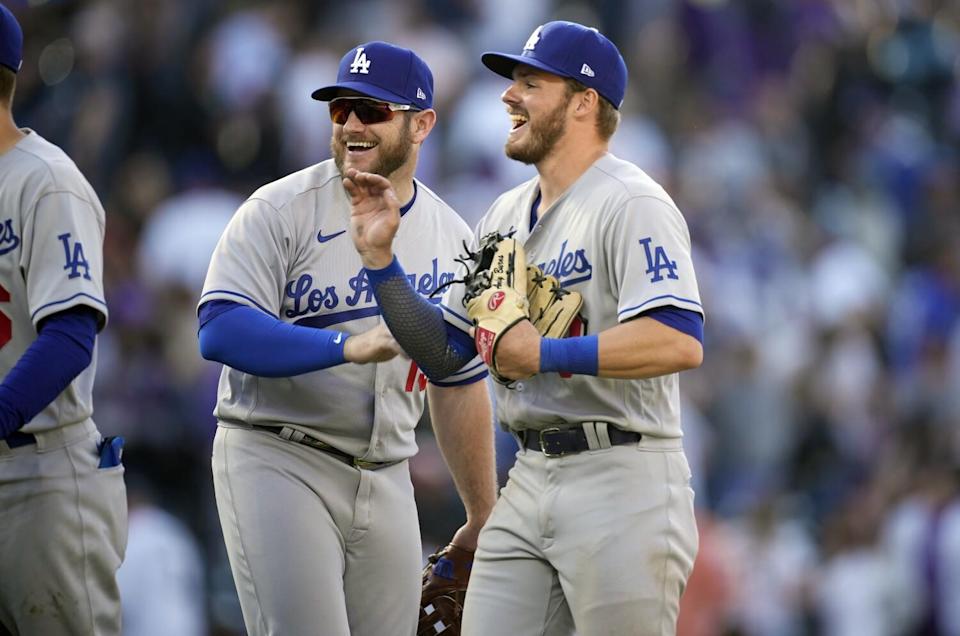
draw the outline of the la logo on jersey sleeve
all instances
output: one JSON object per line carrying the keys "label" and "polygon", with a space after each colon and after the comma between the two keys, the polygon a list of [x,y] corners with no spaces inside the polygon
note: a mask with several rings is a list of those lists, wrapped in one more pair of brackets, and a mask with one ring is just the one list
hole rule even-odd
{"label": "la logo on jersey sleeve", "polygon": [[678,280],[679,278],[676,272],[678,268],[676,261],[669,258],[663,246],[652,244],[652,237],[647,237],[639,240],[640,245],[644,248],[647,265],[646,274],[653,274],[649,281],[655,283],[664,279],[664,271],[666,271],[666,278]]}
{"label": "la logo on jersey sleeve", "polygon": [[62,243],[64,249],[65,259],[64,270],[69,270],[68,278],[73,279],[81,276],[80,270],[83,269],[83,278],[87,280],[91,280],[89,272],[89,263],[85,257],[82,244],[78,241],[71,241],[71,233],[64,233],[57,237]]}

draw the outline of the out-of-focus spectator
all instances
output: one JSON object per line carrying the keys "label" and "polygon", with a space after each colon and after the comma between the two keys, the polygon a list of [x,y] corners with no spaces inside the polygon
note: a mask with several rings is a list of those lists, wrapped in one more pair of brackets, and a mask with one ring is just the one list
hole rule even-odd
{"label": "out-of-focus spectator", "polygon": [[203,636],[208,634],[206,601],[204,591],[205,564],[198,542],[181,521],[156,505],[150,492],[150,486],[135,477],[128,478],[129,530],[126,557],[117,575],[121,593],[123,616],[123,633],[129,636]]}
{"label": "out-of-focus spectator", "polygon": [[733,528],[731,558],[736,565],[737,587],[733,622],[742,633],[752,636],[799,636],[806,633],[807,627],[808,598],[818,560],[815,544],[808,530],[798,518],[798,511],[790,511],[787,500],[768,499],[761,502]]}
{"label": "out-of-focus spectator", "polygon": [[736,573],[736,565],[733,559],[733,540],[723,521],[716,519],[705,509],[701,509],[697,515],[699,538],[699,548],[696,564],[681,600],[677,630],[677,636],[724,636],[735,632],[734,600],[739,593],[740,582]]}
{"label": "out-of-focus spectator", "polygon": [[882,511],[878,500],[879,494],[865,488],[853,494],[847,504],[834,515],[827,525],[824,538],[825,557],[818,576],[812,583],[814,611],[819,625],[818,633],[828,636],[895,636],[904,633],[909,624],[912,596],[909,577],[899,562],[883,549],[878,537]]}

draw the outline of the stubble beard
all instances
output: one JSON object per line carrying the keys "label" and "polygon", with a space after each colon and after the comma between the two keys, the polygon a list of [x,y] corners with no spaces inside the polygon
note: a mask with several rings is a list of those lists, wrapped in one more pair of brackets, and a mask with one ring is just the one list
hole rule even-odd
{"label": "stubble beard", "polygon": [[[400,168],[406,164],[412,151],[412,134],[408,127],[404,124],[399,135],[394,142],[385,142],[381,139],[376,149],[379,154],[378,160],[369,168],[369,172],[388,178]],[[346,145],[342,140],[335,137],[331,139],[331,153],[340,174],[344,174],[344,169],[346,150]]]}
{"label": "stubble beard", "polygon": [[551,152],[566,130],[566,109],[569,103],[568,99],[549,112],[538,122],[528,121],[527,139],[525,143],[512,143],[508,141],[505,145],[505,153],[509,158],[529,165],[539,163]]}

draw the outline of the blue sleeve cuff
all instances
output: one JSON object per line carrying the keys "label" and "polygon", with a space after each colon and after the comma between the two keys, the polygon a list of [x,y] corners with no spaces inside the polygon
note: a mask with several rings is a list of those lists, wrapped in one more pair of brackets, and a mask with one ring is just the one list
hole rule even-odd
{"label": "blue sleeve cuff", "polygon": [[649,317],[690,336],[696,339],[702,344],[704,335],[703,329],[704,323],[703,317],[700,313],[671,306],[657,308],[642,313],[637,317]]}
{"label": "blue sleeve cuff", "polygon": [[236,308],[246,306],[234,301],[217,299],[205,302],[199,307],[198,314],[199,328],[202,328],[206,323],[220,315]]}
{"label": "blue sleeve cuff", "polygon": [[372,287],[376,287],[379,284],[395,276],[406,277],[406,274],[400,265],[396,256],[394,256],[390,264],[384,268],[380,269],[376,269],[364,268],[367,274],[368,280]]}

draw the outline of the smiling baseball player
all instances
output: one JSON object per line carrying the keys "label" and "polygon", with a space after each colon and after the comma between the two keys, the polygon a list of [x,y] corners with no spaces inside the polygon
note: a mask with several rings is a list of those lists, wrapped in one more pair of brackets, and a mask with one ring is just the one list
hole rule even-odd
{"label": "smiling baseball player", "polygon": [[102,439],[93,420],[92,390],[96,368],[96,335],[108,320],[102,281],[105,213],[93,189],[65,153],[33,131],[16,127],[10,108],[22,59],[22,33],[14,16],[0,4],[0,375],[0,589],[0,634],[120,634],[121,608],[115,575],[123,557],[127,533],[127,513],[120,438]]}
{"label": "smiling baseball player", "polygon": [[436,435],[465,505],[467,520],[452,542],[470,552],[495,499],[492,417],[482,361],[467,361],[457,373],[431,384],[417,366],[404,356],[382,322],[372,289],[349,237],[349,202],[343,189],[342,172],[358,168],[387,177],[403,203],[396,245],[409,267],[411,288],[423,300],[453,279],[457,246],[471,234],[464,222],[428,188],[413,178],[419,150],[435,123],[432,74],[414,52],[379,41],[352,48],[342,59],[336,83],[313,92],[313,98],[327,102],[334,126],[331,147],[335,157],[262,187],[244,203],[226,229],[214,253],[200,301],[200,347],[204,357],[225,363],[215,412],[220,424],[214,442],[213,469],[218,510],[247,628],[251,634],[408,635],[417,627],[421,561],[420,534],[407,460],[417,451],[413,433],[427,394]]}
{"label": "smiling baseball player", "polygon": [[[399,214],[388,182],[376,175],[348,171],[346,185],[351,195],[354,239],[390,329],[407,352],[438,378],[460,366],[475,350],[460,348],[450,330],[470,330],[497,380],[497,416],[523,446],[480,539],[464,607],[462,634],[528,636],[571,634],[666,635],[675,633],[679,600],[694,562],[698,542],[689,469],[681,444],[678,372],[701,364],[703,317],[685,220],[666,192],[639,168],[608,153],[608,143],[617,126],[627,78],[626,66],[615,45],[594,29],[570,22],[551,22],[535,30],[519,55],[488,53],[481,58],[487,67],[512,81],[502,96],[512,123],[505,147],[508,157],[537,167],[538,176],[500,196],[479,224],[465,285],[451,285],[440,310],[417,300],[400,265],[404,256],[390,244]],[[558,280],[554,295],[577,292],[583,304],[566,337],[547,337],[528,319],[526,281],[550,280]],[[525,263],[537,266],[528,279]]]}

